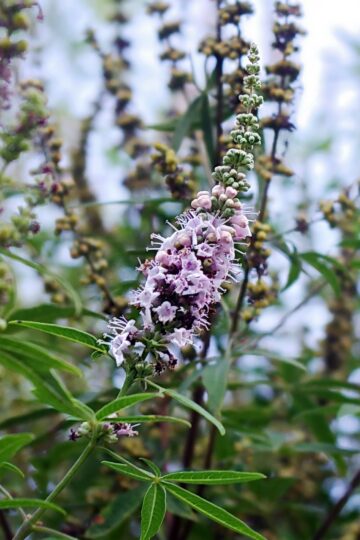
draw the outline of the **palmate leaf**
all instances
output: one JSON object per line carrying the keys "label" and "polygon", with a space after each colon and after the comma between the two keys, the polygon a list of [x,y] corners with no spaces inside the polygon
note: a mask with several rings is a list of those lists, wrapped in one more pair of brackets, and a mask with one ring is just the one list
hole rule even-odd
{"label": "palmate leaf", "polygon": [[38,499],[19,498],[17,499],[6,499],[0,500],[0,509],[23,508],[29,507],[32,508],[37,508],[39,507],[48,509],[53,510],[62,514],[65,515],[66,513],[62,508],[57,505],[53,503]]}
{"label": "palmate leaf", "polygon": [[100,409],[96,413],[96,419],[101,420],[112,414],[113,414],[125,408],[144,401],[155,398],[162,397],[161,394],[155,393],[144,393],[140,394],[135,394],[118,398],[107,404]]}
{"label": "palmate leaf", "polygon": [[66,340],[80,344],[105,354],[107,353],[107,347],[100,345],[95,337],[88,333],[87,332],[70,327],[53,324],[50,324],[32,321],[22,320],[16,320],[9,323],[11,325],[38,330],[48,334],[60,337]]}
{"label": "palmate leaf", "polygon": [[141,535],[140,540],[149,540],[155,536],[162,524],[166,511],[166,492],[163,486],[154,482],[148,489],[143,500],[141,515]]}
{"label": "palmate leaf", "polygon": [[161,477],[161,480],[190,484],[215,485],[220,485],[240,483],[245,483],[266,478],[263,474],[250,472],[225,471],[208,470],[210,471],[181,471],[167,474]]}
{"label": "palmate leaf", "polygon": [[166,489],[177,498],[210,519],[231,530],[255,540],[266,540],[265,537],[253,530],[242,521],[228,512],[228,511],[181,487],[169,482],[163,484]]}
{"label": "palmate leaf", "polygon": [[221,435],[225,435],[225,431],[224,427],[219,420],[218,420],[211,414],[205,409],[196,403],[194,401],[171,389],[162,387],[151,381],[147,380],[147,383],[151,386],[157,389],[161,392],[171,397],[186,408],[196,411],[197,413],[205,418],[217,428]]}
{"label": "palmate leaf", "polygon": [[33,439],[34,435],[30,433],[24,433],[18,434],[6,435],[0,438],[0,464],[8,461],[23,447],[30,443]]}

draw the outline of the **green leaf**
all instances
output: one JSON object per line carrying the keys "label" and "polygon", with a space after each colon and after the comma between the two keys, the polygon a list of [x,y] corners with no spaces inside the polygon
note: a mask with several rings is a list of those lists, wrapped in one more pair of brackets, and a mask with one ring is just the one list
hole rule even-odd
{"label": "green leaf", "polygon": [[181,501],[173,496],[169,491],[167,494],[167,510],[172,514],[194,522],[198,522],[198,517],[192,509]]}
{"label": "green leaf", "polygon": [[129,476],[138,480],[148,482],[152,479],[152,475],[146,474],[146,471],[142,472],[140,468],[130,466],[126,464],[117,463],[106,461],[102,461],[102,464],[114,470],[119,473],[124,475]]}
{"label": "green leaf", "polygon": [[38,398],[38,400],[49,405],[58,411],[71,416],[77,419],[88,421],[94,421],[94,412],[87,405],[72,397],[66,400],[62,399],[56,395],[48,389],[44,387],[39,386],[33,390],[34,395]]}
{"label": "green leaf", "polygon": [[62,412],[83,420],[93,420],[94,414],[92,410],[84,404],[72,397],[72,396],[55,373],[35,370],[33,365],[29,367],[26,363],[3,351],[0,356],[0,363],[10,370],[17,372],[32,382],[35,388],[33,391],[34,395],[42,402],[54,407],[57,411]]}
{"label": "green leaf", "polygon": [[108,505],[103,510],[100,515],[104,523],[92,525],[86,532],[86,538],[94,539],[97,538],[110,538],[110,534],[116,532],[118,528],[134,514],[140,506],[146,486],[143,484],[138,487],[120,494]]}
{"label": "green leaf", "polygon": [[150,486],[145,495],[143,502],[141,513],[141,535],[140,540],[149,540],[155,536],[162,524],[166,510],[166,494],[165,489],[160,485],[155,483]]}
{"label": "green leaf", "polygon": [[349,448],[342,448],[338,447],[334,444],[326,443],[303,443],[292,446],[292,448],[296,451],[300,453],[323,453],[336,456],[337,455],[350,456],[354,455],[358,455],[359,450],[356,448],[353,449]]}
{"label": "green leaf", "polygon": [[338,277],[334,271],[334,267],[339,265],[338,261],[329,257],[316,252],[308,252],[299,254],[301,258],[320,273],[333,289],[336,295],[340,295],[340,285]]}
{"label": "green leaf", "polygon": [[1,254],[36,270],[40,275],[46,276],[50,276],[60,284],[68,294],[72,301],[77,315],[81,314],[82,308],[82,303],[81,298],[76,290],[66,280],[50,271],[46,267],[15,254],[9,250],[4,248],[0,248],[0,254]]}
{"label": "green leaf", "polygon": [[53,503],[38,499],[19,498],[17,499],[6,499],[0,500],[0,509],[22,508],[29,507],[35,507],[35,508],[39,507],[48,509],[53,510],[64,515],[67,513],[57,505]]}
{"label": "green leaf", "polygon": [[151,461],[145,458],[138,458],[142,461],[153,471],[154,475],[160,477],[161,475],[161,471],[157,465]]}
{"label": "green leaf", "polygon": [[33,439],[34,435],[27,433],[21,434],[6,435],[0,438],[0,463],[6,462],[10,460],[20,449],[30,443]]}
{"label": "green leaf", "polygon": [[47,408],[42,408],[38,409],[26,413],[8,417],[3,419],[0,423],[0,429],[3,429],[16,426],[20,424],[31,422],[40,418],[48,417],[53,416],[57,412]]}
{"label": "green leaf", "polygon": [[[119,473],[128,475],[143,481],[149,482],[154,479],[154,475],[132,463],[123,457],[116,454],[116,459],[124,463],[115,463],[112,461],[102,461],[101,463],[107,467],[109,467],[115,471],[119,472]],[[113,455],[113,452],[110,453]]]}
{"label": "green leaf", "polygon": [[96,419],[101,420],[112,414],[117,412],[125,408],[133,405],[150,399],[162,397],[159,393],[143,393],[141,394],[135,394],[118,398],[107,404],[100,409],[96,413]]}
{"label": "green leaf", "polygon": [[224,509],[181,487],[170,483],[163,484],[167,490],[180,500],[210,519],[231,530],[255,540],[267,540],[261,535],[253,530],[242,521]]}
{"label": "green leaf", "polygon": [[21,356],[29,359],[33,365],[38,365],[38,367],[44,369],[47,371],[52,368],[69,372],[78,376],[82,377],[83,375],[80,369],[64,360],[54,356],[48,352],[45,348],[33,343],[20,341],[18,339],[1,336],[0,339],[0,347],[9,352],[14,354],[21,353]]}
{"label": "green leaf", "polygon": [[172,481],[190,484],[215,485],[220,485],[240,483],[245,483],[266,478],[263,474],[259,473],[231,471],[219,471],[212,470],[208,471],[183,471],[167,474],[161,477],[161,480]]}
{"label": "green leaf", "polygon": [[283,291],[287,290],[292,284],[296,282],[301,273],[302,269],[301,262],[297,251],[295,247],[293,252],[289,257],[291,263],[287,281],[285,285],[282,290]]}
{"label": "green leaf", "polygon": [[25,478],[25,476],[23,472],[20,468],[16,466],[11,463],[5,462],[4,462],[0,464],[0,472],[2,468],[3,469],[8,471],[13,472],[20,476],[20,477]]}
{"label": "green leaf", "polygon": [[225,354],[224,358],[220,359],[214,363],[210,363],[202,370],[202,377],[204,385],[208,395],[208,405],[211,411],[217,413],[220,411],[227,387],[227,383],[230,363]]}
{"label": "green leaf", "polygon": [[[36,306],[28,308],[20,308],[12,311],[8,318],[10,320],[31,320],[39,322],[45,322],[47,323],[54,322],[59,319],[74,318],[77,314],[73,306],[63,306],[55,304],[41,304]],[[97,319],[106,320],[106,317],[100,313],[95,312],[84,308],[81,313],[82,317],[88,317]]]}
{"label": "green leaf", "polygon": [[[257,356],[262,356],[270,361],[284,363],[303,371],[307,371],[306,366],[297,360],[290,358],[281,356],[271,351],[264,349],[258,348],[256,349],[247,349],[246,354]],[[239,354],[243,354],[243,352],[239,351]]]}
{"label": "green leaf", "polygon": [[15,321],[11,321],[10,324],[27,328],[35,329],[46,333],[52,335],[60,337],[72,342],[74,342],[88,347],[92,349],[103,353],[107,353],[107,347],[99,345],[97,338],[87,333],[87,332],[70,327],[31,321],[24,321],[19,320]]}
{"label": "green leaf", "polygon": [[168,388],[164,388],[151,381],[147,380],[148,384],[159,390],[163,393],[171,397],[175,400],[182,405],[187,408],[195,411],[206,419],[211,423],[217,428],[221,435],[225,435],[225,431],[224,427],[219,420],[218,420],[211,414],[202,407],[190,399],[180,394],[173,390]]}
{"label": "green leaf", "polygon": [[27,362],[22,359],[17,358],[12,354],[2,351],[0,358],[0,363],[10,370],[20,374],[32,382],[36,388],[46,388],[63,399],[68,400],[70,396],[69,393],[62,383],[58,376],[50,371],[45,371],[42,369],[37,369],[37,366],[27,360]]}
{"label": "green leaf", "polygon": [[204,92],[201,96],[201,109],[200,111],[201,127],[203,134],[205,145],[210,163],[213,168],[216,165],[215,160],[215,152],[213,132],[213,122],[211,116],[211,112],[209,100],[208,95]]}
{"label": "green leaf", "polygon": [[177,120],[176,127],[174,133],[172,142],[172,146],[175,151],[178,151],[184,138],[190,133],[194,122],[198,122],[201,114],[202,104],[204,96],[200,95],[190,104],[186,112]]}

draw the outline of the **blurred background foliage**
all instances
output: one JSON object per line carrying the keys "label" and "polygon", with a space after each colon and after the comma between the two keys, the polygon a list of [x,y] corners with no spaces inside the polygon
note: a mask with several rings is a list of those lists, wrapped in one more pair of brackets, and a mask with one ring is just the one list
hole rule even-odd
{"label": "blurred background foliage", "polygon": [[[359,448],[360,404],[359,333],[359,248],[360,244],[358,146],[359,41],[344,32],[337,38],[347,50],[347,61],[332,56],[336,69],[329,69],[307,124],[301,121],[307,113],[300,99],[304,92],[308,109],[313,96],[306,95],[306,83],[314,89],[307,41],[312,39],[301,16],[302,6],[289,2],[187,1],[155,2],[104,0],[18,2],[18,17],[7,16],[7,0],[0,8],[0,70],[1,76],[0,175],[1,192],[0,255],[1,351],[0,362],[0,429],[3,434],[33,433],[33,437],[12,462],[22,471],[0,468],[1,481],[12,495],[43,498],[80,452],[83,442],[68,440],[72,421],[32,390],[54,376],[46,362],[46,352],[69,363],[57,366],[66,385],[75,398],[95,408],[116,397],[124,375],[107,356],[91,355],[83,346],[13,324],[18,320],[65,324],[100,337],[110,315],[132,314],[127,294],[140,283],[136,268],[146,257],[151,232],[169,232],[168,222],[189,205],[194,194],[212,184],[211,171],[227,148],[242,86],[244,61],[250,40],[259,38],[263,67],[262,143],[243,203],[255,211],[251,244],[238,255],[244,271],[240,284],[232,284],[213,317],[213,328],[198,347],[182,350],[183,361],[176,370],[163,373],[154,380],[188,396],[222,420],[227,434],[220,436],[194,412],[188,413],[168,399],[137,405],[136,413],[179,416],[192,422],[191,428],[178,424],[142,424],[137,438],[122,438],[115,451],[131,458],[148,457],[166,472],[180,468],[230,469],[263,472],[269,479],[242,486],[206,487],[207,498],[232,512],[270,540],[359,540]],[[53,528],[76,538],[139,539],[139,509],[144,491],[137,481],[119,475],[101,465],[102,450],[98,450],[58,500],[68,515],[49,513],[46,521]],[[175,540],[239,538],[237,534],[207,521],[174,498],[168,499],[169,514],[157,538]],[[1,534],[8,540],[20,521],[16,511],[0,510]],[[40,367],[34,359],[35,350],[44,362]],[[226,346],[227,336],[232,336],[230,353]]]}

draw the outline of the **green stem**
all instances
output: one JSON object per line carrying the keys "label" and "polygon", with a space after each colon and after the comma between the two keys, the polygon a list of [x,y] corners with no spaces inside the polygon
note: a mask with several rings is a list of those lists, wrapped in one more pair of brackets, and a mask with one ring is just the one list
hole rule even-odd
{"label": "green stem", "polygon": [[[57,496],[67,485],[72,479],[94,449],[96,445],[97,437],[97,430],[94,426],[92,437],[90,441],[76,461],[57,485],[47,498],[46,501],[49,502],[53,501]],[[45,508],[38,508],[21,526],[12,540],[24,540],[30,534],[33,529],[34,524],[40,519],[47,509]]]}
{"label": "green stem", "polygon": [[74,537],[48,527],[33,526],[32,529],[35,532],[37,532],[53,536],[64,539],[65,540],[78,540]]}
{"label": "green stem", "polygon": [[122,397],[127,394],[128,391],[134,382],[136,378],[136,371],[130,368],[129,372],[127,372],[125,380],[123,385],[118,394],[118,398]]}
{"label": "green stem", "polygon": [[[13,500],[13,498],[11,494],[7,491],[5,487],[3,487],[0,483],[0,492],[2,492],[8,499]],[[26,515],[23,509],[22,508],[18,508],[18,512],[20,513],[24,520],[25,518],[26,520]]]}

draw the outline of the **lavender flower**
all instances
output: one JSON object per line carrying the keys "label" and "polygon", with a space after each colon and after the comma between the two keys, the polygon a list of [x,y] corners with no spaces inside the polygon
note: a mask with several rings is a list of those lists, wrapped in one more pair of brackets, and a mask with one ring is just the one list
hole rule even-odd
{"label": "lavender flower", "polygon": [[134,320],[114,319],[109,323],[110,335],[104,335],[110,339],[110,351],[119,367],[125,361],[133,364],[139,361],[152,361],[157,372],[161,372],[163,366],[173,367],[176,363],[178,349],[193,343],[195,337],[210,327],[209,317],[212,307],[219,302],[224,291],[223,284],[230,279],[236,281],[240,274],[240,268],[236,262],[236,242],[243,242],[251,235],[247,213],[237,195],[248,188],[245,175],[240,169],[250,170],[254,167],[253,147],[260,143],[258,119],[252,111],[257,109],[263,100],[254,91],[260,87],[257,47],[251,46],[249,56],[248,77],[243,81],[247,92],[239,98],[245,111],[236,117],[236,128],[231,133],[237,148],[228,150],[223,159],[223,165],[216,167],[213,176],[217,183],[210,192],[201,190],[191,204],[192,209],[178,216],[171,235],[166,237],[156,234],[152,235],[152,249],[156,251],[155,259],[145,261],[139,268],[145,278],[144,286],[132,293],[130,303],[139,310],[141,323],[137,326]]}

